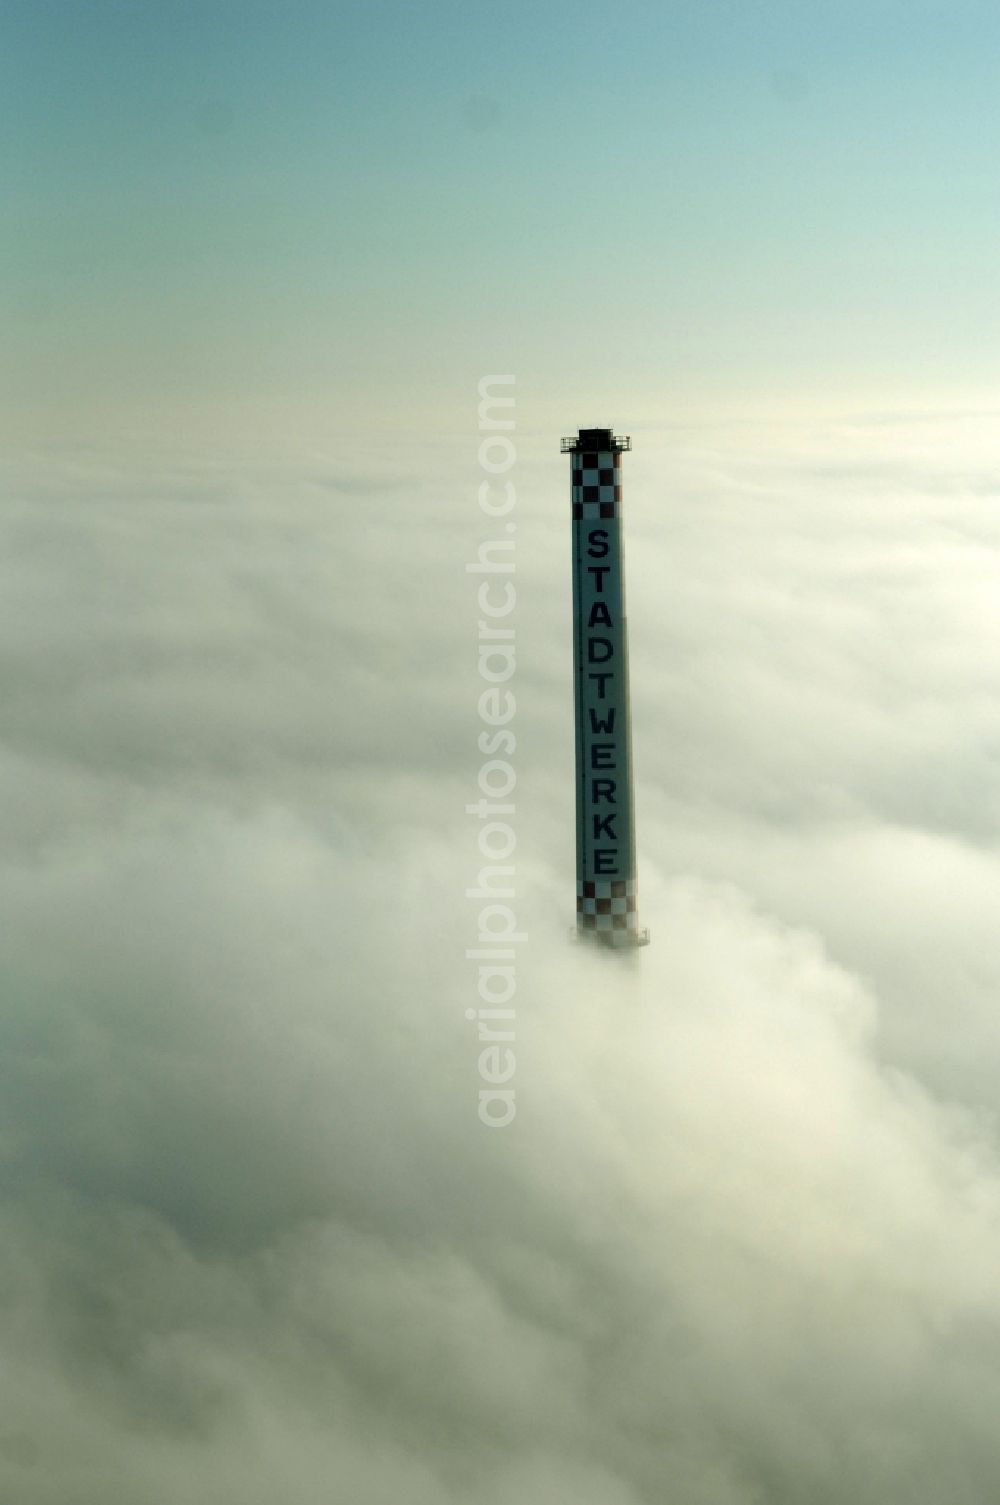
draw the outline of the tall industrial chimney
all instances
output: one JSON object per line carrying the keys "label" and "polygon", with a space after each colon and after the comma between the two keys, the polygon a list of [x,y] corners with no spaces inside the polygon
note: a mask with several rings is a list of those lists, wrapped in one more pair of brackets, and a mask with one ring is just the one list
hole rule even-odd
{"label": "tall industrial chimney", "polygon": [[576,739],[577,933],[611,948],[647,945],[650,933],[638,926],[628,654],[623,561],[621,455],[631,448],[630,437],[616,437],[611,429],[582,429],[577,436],[561,440],[561,449],[571,455],[574,681]]}

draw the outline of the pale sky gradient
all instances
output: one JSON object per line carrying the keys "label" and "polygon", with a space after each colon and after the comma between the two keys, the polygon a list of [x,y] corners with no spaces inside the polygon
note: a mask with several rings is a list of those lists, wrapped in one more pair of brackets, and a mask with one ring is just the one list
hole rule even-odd
{"label": "pale sky gradient", "polygon": [[307,423],[449,428],[481,371],[513,370],[542,423],[558,410],[650,419],[681,411],[817,401],[960,404],[997,388],[1000,341],[1000,12],[993,3],[878,0],[584,4],[355,3],[131,3],[7,0],[0,25],[5,241],[3,373],[7,411],[24,431],[138,422],[141,428]]}

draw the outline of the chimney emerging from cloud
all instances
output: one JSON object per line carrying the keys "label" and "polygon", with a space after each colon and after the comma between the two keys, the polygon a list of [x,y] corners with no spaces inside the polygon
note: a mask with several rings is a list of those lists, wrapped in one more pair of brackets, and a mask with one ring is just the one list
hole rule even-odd
{"label": "chimney emerging from cloud", "polygon": [[611,428],[581,429],[576,437],[564,438],[560,447],[571,456],[574,680],[576,746],[577,934],[613,948],[647,945],[650,934],[638,925],[628,657],[623,558],[621,456],[632,447],[629,437],[616,437]]}

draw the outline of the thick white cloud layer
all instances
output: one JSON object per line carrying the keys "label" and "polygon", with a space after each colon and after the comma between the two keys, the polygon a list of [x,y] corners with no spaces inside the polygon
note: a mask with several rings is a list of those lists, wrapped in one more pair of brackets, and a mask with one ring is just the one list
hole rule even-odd
{"label": "thick white cloud layer", "polygon": [[463,567],[486,532],[475,504],[475,466],[446,456],[348,474],[320,456],[238,465],[219,457],[138,465],[70,455],[27,458],[12,476],[2,568],[4,969],[0,1031],[4,1340],[0,1493],[23,1505],[351,1500],[352,1505],[887,1505],[981,1505],[1000,1489],[1000,1171],[995,1124],[998,858],[997,456],[977,415],[932,422],[880,423],[635,440],[627,503],[643,916],[654,944],[633,963],[573,947],[565,475],[525,443],[518,517],[517,914],[528,934],[517,965],[517,1119],[501,1132],[476,1117],[475,902],[476,697],[474,588]]}

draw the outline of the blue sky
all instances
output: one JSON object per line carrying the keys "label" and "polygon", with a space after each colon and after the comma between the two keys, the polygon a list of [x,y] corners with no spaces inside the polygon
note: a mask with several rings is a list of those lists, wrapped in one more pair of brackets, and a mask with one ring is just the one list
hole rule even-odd
{"label": "blue sky", "polygon": [[462,5],[454,4],[57,3],[15,0],[4,9],[0,96],[7,150],[2,184],[8,206],[5,381],[16,409],[53,421],[135,408],[150,414],[255,408],[335,410],[379,422],[440,421],[482,370],[516,370],[525,389],[644,415],[679,406],[731,407],[747,401],[967,401],[996,389],[1000,296],[1000,12],[987,3],[778,3]]}

